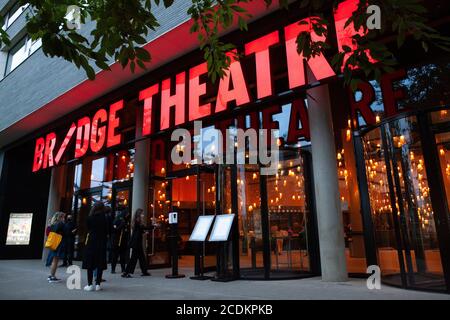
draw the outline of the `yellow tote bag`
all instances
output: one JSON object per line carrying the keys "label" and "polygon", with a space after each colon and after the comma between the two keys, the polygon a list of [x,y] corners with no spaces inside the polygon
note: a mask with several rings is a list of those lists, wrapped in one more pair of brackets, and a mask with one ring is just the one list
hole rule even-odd
{"label": "yellow tote bag", "polygon": [[47,238],[45,245],[45,247],[51,250],[55,251],[58,247],[61,242],[63,236],[55,232],[50,232]]}

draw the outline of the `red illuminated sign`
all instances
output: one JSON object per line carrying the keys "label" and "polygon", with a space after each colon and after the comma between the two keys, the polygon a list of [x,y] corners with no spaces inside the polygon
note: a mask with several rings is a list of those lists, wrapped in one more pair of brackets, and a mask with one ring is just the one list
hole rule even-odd
{"label": "red illuminated sign", "polygon": [[120,124],[120,118],[118,115],[119,110],[123,109],[124,103],[122,99],[110,106],[108,113],[105,108],[99,109],[91,119],[86,116],[79,119],[76,123],[72,123],[64,139],[58,149],[55,156],[57,137],[56,133],[52,132],[46,135],[45,140],[42,136],[36,140],[33,165],[33,172],[60,164],[62,158],[73,136],[76,136],[75,140],[74,157],[79,158],[85,155],[89,149],[93,152],[99,152],[105,145],[105,141],[107,147],[112,147],[121,143],[121,134],[115,133]]}
{"label": "red illuminated sign", "polygon": [[169,78],[163,81],[161,87],[161,110],[160,129],[163,130],[169,128],[170,124],[170,109],[175,106],[175,125],[182,124],[185,120],[185,72],[181,73],[176,75],[175,90],[175,94],[171,95],[171,79]]}
{"label": "red illuminated sign", "polygon": [[[142,112],[142,128],[136,132],[142,132],[142,138],[155,133],[158,128],[152,121],[159,122],[159,130],[163,130],[218,113],[234,107],[242,107],[257,99],[263,99],[274,95],[272,64],[277,63],[271,55],[271,51],[281,48],[286,64],[279,64],[286,67],[289,88],[292,89],[336,75],[323,53],[307,60],[297,52],[296,37],[302,32],[310,32],[313,39],[325,41],[324,36],[319,36],[312,30],[311,21],[316,17],[310,17],[291,24],[278,31],[271,32],[249,42],[244,45],[244,55],[251,57],[248,61],[254,61],[256,73],[256,95],[252,96],[241,62],[232,58],[231,64],[215,87],[207,80],[207,66],[205,62],[157,82],[140,91],[138,97],[144,106],[137,112]],[[74,158],[80,158],[91,152],[95,153],[122,143],[122,136],[120,132],[121,111],[124,107],[124,101],[120,100],[105,108],[101,108],[91,117],[86,116],[72,123],[63,140],[59,142],[54,131],[36,140],[33,169],[35,171],[60,164],[64,155],[73,141]],[[301,137],[309,138],[309,128],[306,109],[303,100],[294,100],[292,104],[289,131],[287,139],[288,143],[295,143]],[[352,29],[343,27],[341,20],[346,19],[356,9],[355,4],[357,0],[348,0],[341,3],[335,13],[338,44],[339,49],[348,44],[346,39],[356,32]],[[369,88],[361,88],[367,92],[361,101],[352,101],[352,112],[361,112],[369,121],[373,121],[373,115],[367,106],[374,97]],[[263,129],[277,128],[278,124],[273,118],[273,114],[281,111],[280,106],[275,105],[263,110]],[[387,89],[383,96],[390,106],[403,94],[383,82],[381,86]],[[252,128],[259,126],[259,115],[253,111],[250,115]],[[240,128],[245,124],[245,117],[237,116]],[[306,68],[310,68],[313,78],[309,80],[306,75]],[[207,93],[209,98],[215,96],[215,102],[203,101]],[[211,88],[216,88],[217,92],[211,92]],[[159,119],[155,119],[157,115],[161,115]],[[237,52],[232,52],[231,57]]]}
{"label": "red illuminated sign", "polygon": [[270,65],[270,61],[269,50],[270,46],[277,44],[279,40],[278,30],[251,42],[245,45],[245,55],[255,54],[255,59],[257,74],[257,98],[260,99],[272,95],[272,83]]}

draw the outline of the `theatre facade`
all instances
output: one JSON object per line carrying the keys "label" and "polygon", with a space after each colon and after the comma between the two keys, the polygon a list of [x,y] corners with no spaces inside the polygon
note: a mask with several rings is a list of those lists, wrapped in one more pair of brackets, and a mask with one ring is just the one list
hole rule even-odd
{"label": "theatre facade", "polygon": [[[4,145],[0,181],[0,259],[39,258],[43,255],[44,231],[48,220],[55,211],[71,212],[78,226],[75,242],[75,257],[81,260],[86,236],[86,218],[93,203],[101,200],[117,212],[144,209],[148,223],[156,226],[145,240],[149,265],[153,268],[170,267],[170,252],[168,244],[168,213],[178,212],[180,268],[199,274],[199,250],[188,239],[199,216],[235,213],[236,217],[226,249],[229,273],[236,279],[290,279],[321,275],[325,280],[338,281],[350,277],[367,277],[367,266],[380,266],[382,282],[405,288],[450,292],[450,88],[449,83],[450,59],[447,53],[432,49],[425,55],[414,43],[397,52],[399,63],[392,72],[382,74],[379,81],[371,79],[361,80],[354,92],[344,85],[342,77],[331,68],[330,56],[352,42],[347,39],[354,33],[352,26],[344,27],[344,23],[355,7],[357,1],[347,0],[326,14],[333,25],[328,34],[329,51],[305,61],[296,51],[296,34],[310,28],[308,14],[297,10],[274,10],[252,22],[247,32],[233,31],[222,38],[235,44],[239,59],[233,59],[224,77],[213,82],[208,78],[206,62],[198,48],[182,54],[176,52],[184,40],[170,35],[176,28],[156,40],[151,53],[157,56],[170,56],[169,60],[113,89],[83,83],[64,94],[76,100],[95,91],[97,97],[64,113],[64,104],[58,105],[60,115],[48,123],[31,128],[29,133]],[[275,151],[279,160],[274,174],[261,174],[267,164],[217,161],[220,135],[250,129],[278,130]],[[200,250],[207,270],[216,269],[217,246],[206,241]],[[187,152],[171,135],[178,127],[191,131],[192,148]],[[93,83],[107,83],[127,72],[114,67],[112,72],[101,72]],[[435,10],[437,29],[448,30],[448,17],[440,7]],[[179,154],[189,154],[192,161],[176,165],[171,158],[174,151]],[[232,145],[249,159],[252,155],[243,145],[232,139]],[[202,130],[194,130],[194,121],[201,121]]]}

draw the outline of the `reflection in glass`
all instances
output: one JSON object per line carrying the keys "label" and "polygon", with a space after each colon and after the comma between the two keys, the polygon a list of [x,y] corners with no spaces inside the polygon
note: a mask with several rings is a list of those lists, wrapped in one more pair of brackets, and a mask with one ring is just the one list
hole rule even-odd
{"label": "reflection in glass", "polygon": [[[416,117],[406,117],[389,123],[373,130],[364,136],[364,146],[366,166],[373,221],[374,225],[380,266],[385,280],[398,284],[405,281],[409,287],[438,287],[443,285],[443,273],[434,217],[422,148],[422,142],[419,135]],[[405,278],[401,281],[400,273],[405,274]]]}
{"label": "reflection in glass", "polygon": [[302,156],[296,151],[289,155],[283,151],[278,168],[278,173],[274,176],[268,176],[267,181],[267,194],[269,205],[269,231],[271,247],[271,270],[310,271],[308,252],[307,230],[309,215],[309,209],[307,203],[305,188],[304,165]]}

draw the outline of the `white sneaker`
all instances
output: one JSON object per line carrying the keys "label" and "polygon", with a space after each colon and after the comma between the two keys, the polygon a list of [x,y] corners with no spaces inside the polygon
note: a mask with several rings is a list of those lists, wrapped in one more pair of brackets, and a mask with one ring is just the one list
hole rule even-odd
{"label": "white sneaker", "polygon": [[95,287],[95,291],[99,291],[102,290],[101,286],[100,285],[96,285]]}
{"label": "white sneaker", "polygon": [[84,288],[85,291],[94,291],[94,285],[86,285]]}

